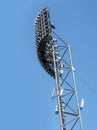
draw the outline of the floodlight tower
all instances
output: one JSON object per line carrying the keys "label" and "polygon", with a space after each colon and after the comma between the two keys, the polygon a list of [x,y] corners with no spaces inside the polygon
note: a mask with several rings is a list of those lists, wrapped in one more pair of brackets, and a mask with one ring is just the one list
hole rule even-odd
{"label": "floodlight tower", "polygon": [[52,31],[55,27],[55,26],[51,24],[49,12],[47,8],[43,8],[38,14],[36,17],[35,24],[36,43],[37,53],[40,63],[47,73],[55,79],[55,82],[56,84],[52,94],[52,99],[57,98],[57,104],[55,109],[55,113],[59,115],[60,119],[60,124],[61,130],[83,130],[83,128],[81,116],[81,110],[83,106],[84,102],[83,98],[81,103],[79,103],[78,94],[76,86],[75,74],[75,69],[72,62],[72,57],[71,53],[70,46],[61,39],[56,33]]}

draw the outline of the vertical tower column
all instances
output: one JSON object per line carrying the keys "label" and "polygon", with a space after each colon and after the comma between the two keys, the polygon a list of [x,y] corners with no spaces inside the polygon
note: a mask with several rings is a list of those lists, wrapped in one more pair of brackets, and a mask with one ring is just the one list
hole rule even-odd
{"label": "vertical tower column", "polygon": [[66,130],[65,127],[65,122],[63,113],[62,108],[62,102],[61,98],[60,91],[61,90],[59,82],[58,69],[58,62],[56,58],[56,51],[54,47],[55,46],[52,46],[53,54],[54,65],[55,73],[56,89],[57,95],[58,104],[58,108],[60,117],[60,125],[61,123],[60,127],[61,125],[61,130]]}
{"label": "vertical tower column", "polygon": [[76,87],[76,83],[74,71],[73,66],[72,57],[70,47],[69,45],[68,48],[70,59],[70,63],[71,67],[72,75],[74,86],[76,98],[76,101],[78,109],[78,115],[79,117],[81,130],[84,130],[83,127],[81,115],[80,106],[78,96],[77,88]]}

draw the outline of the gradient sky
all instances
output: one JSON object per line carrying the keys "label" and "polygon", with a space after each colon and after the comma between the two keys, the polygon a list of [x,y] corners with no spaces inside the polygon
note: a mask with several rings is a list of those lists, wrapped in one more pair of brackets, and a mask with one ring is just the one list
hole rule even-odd
{"label": "gradient sky", "polygon": [[84,130],[97,130],[97,67],[97,19],[97,0],[34,0],[1,0],[0,3],[0,130],[59,130],[59,124],[58,117],[54,113],[55,105],[55,101],[51,99],[52,91],[55,85],[55,81],[45,72],[39,63],[36,52],[35,43],[34,27],[34,23],[35,17],[40,9],[44,7],[48,7],[50,12],[52,22],[55,24],[56,28],[55,32],[61,36],[71,47],[72,54],[74,67],[76,68],[76,75],[77,87],[79,95],[79,99],[84,98],[85,100],[85,105],[82,111],[82,115]]}

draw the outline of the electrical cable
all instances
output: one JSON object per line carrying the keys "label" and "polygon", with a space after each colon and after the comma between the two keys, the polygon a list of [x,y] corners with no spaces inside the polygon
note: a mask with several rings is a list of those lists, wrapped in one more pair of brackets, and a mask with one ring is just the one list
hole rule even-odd
{"label": "electrical cable", "polygon": [[91,86],[88,81],[84,78],[83,77],[85,76],[81,76],[80,73],[78,74],[80,79],[82,79],[83,82],[88,89],[91,90],[92,93],[97,96],[97,91],[92,87]]}
{"label": "electrical cable", "polygon": [[91,87],[88,82],[84,79],[83,80],[84,82],[89,89],[97,96],[97,92],[94,90],[95,89]]}

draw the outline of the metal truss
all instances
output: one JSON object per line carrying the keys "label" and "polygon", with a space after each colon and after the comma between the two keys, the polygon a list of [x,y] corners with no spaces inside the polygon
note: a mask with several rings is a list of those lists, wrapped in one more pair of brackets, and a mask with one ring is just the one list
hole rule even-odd
{"label": "metal truss", "polygon": [[[65,43],[60,37],[57,36],[57,40],[59,38],[60,40],[60,41],[55,43],[52,45],[53,53],[54,66],[55,72],[55,76],[56,86],[53,92],[52,97],[53,98],[57,98],[57,103],[55,111],[55,113],[60,115],[60,118],[61,130],[74,130],[72,129],[79,130],[83,130],[83,128],[81,116],[81,111],[80,113],[81,108],[78,97],[78,94],[76,86],[75,74],[75,69],[72,62],[72,58],[71,53],[70,46]],[[59,43],[61,42],[62,44]]]}

